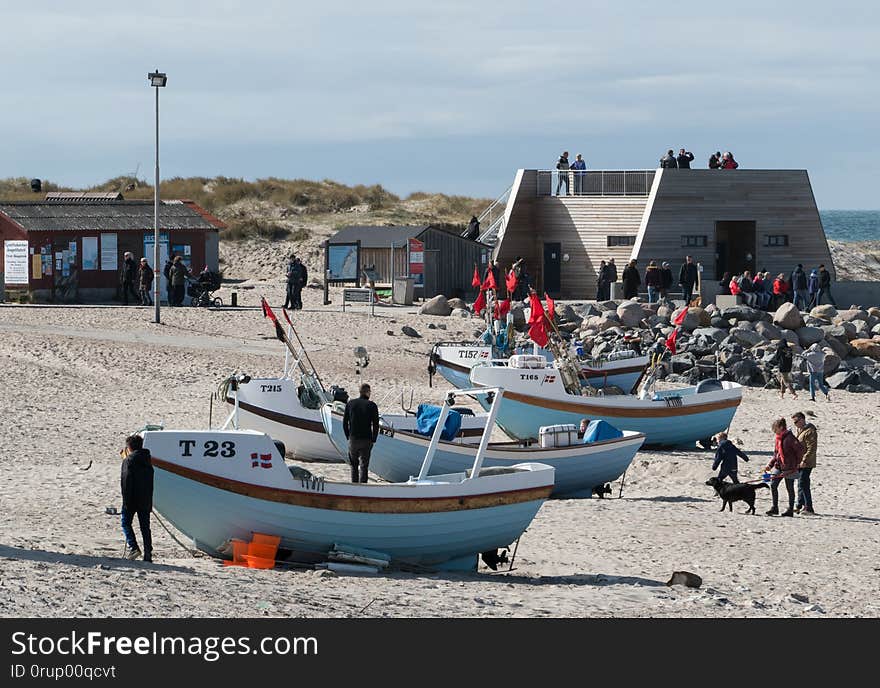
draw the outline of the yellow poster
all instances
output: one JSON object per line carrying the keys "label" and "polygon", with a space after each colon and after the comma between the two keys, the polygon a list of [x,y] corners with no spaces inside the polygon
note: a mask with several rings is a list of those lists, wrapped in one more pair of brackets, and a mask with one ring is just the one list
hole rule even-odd
{"label": "yellow poster", "polygon": [[42,261],[41,263],[42,256],[38,254],[32,255],[32,267],[33,279],[42,279]]}

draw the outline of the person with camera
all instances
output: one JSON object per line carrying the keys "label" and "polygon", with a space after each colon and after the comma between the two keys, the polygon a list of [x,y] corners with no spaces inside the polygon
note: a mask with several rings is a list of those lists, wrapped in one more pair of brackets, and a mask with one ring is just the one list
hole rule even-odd
{"label": "person with camera", "polygon": [[678,155],[676,159],[677,163],[678,169],[690,169],[690,163],[694,160],[694,156],[691,152],[687,151],[683,148],[681,148]]}

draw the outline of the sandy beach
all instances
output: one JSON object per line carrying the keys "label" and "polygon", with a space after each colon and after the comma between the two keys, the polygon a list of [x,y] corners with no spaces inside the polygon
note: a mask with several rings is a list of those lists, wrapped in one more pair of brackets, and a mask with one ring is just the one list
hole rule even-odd
{"label": "sandy beach", "polygon": [[[492,573],[482,565],[478,574],[340,576],[324,571],[283,570],[267,571],[222,567],[217,560],[188,554],[153,520],[155,564],[122,560],[123,541],[117,516],[105,515],[105,507],[120,506],[118,451],[126,435],[152,421],[169,427],[206,427],[210,397],[221,378],[236,370],[255,375],[278,375],[284,351],[258,310],[212,311],[190,308],[162,309],[163,324],[154,325],[150,308],[37,308],[5,306],[0,307],[0,358],[5,416],[0,432],[0,615],[8,617],[225,616],[243,617],[458,616],[517,617],[855,617],[880,615],[880,500],[876,488],[880,478],[875,445],[880,419],[880,395],[833,392],[833,402],[779,401],[776,391],[747,389],[729,435],[753,460],[739,468],[744,479],[756,477],[772,452],[771,418],[809,410],[819,431],[818,466],[812,477],[816,516],[785,519],[763,516],[770,503],[769,491],[759,491],[756,516],[744,515],[742,502],[723,514],[707,480],[713,454],[702,449],[639,453],[627,474],[622,499],[615,482],[612,498],[547,501],[520,543],[513,571]],[[429,389],[425,357],[434,340],[471,338],[479,321],[415,315],[415,308],[380,308],[372,319],[362,309],[343,315],[338,302],[324,308],[320,290],[304,292],[305,309],[294,317],[321,375],[352,390],[362,379],[372,383],[375,399],[392,398],[405,386],[413,386],[417,400],[438,400],[447,385],[439,376]],[[262,292],[276,305],[284,299],[280,281],[239,292],[239,304],[255,307]],[[700,589],[664,585],[674,570],[692,571],[704,579]],[[349,469],[341,464],[309,464],[310,471],[344,480]],[[366,345],[372,362],[356,377],[352,348]],[[423,337],[415,340],[400,333],[403,325],[413,326]],[[447,331],[427,329],[430,322],[447,325]],[[223,413],[214,404],[214,424]]]}

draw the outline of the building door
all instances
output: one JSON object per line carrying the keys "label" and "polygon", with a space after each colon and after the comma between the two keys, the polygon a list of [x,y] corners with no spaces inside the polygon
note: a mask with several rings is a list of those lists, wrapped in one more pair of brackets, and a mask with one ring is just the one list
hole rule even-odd
{"label": "building door", "polygon": [[716,279],[720,279],[726,271],[733,275],[740,274],[747,269],[754,274],[756,263],[756,221],[716,221],[715,226],[716,270]]}
{"label": "building door", "polygon": [[561,287],[561,243],[556,242],[550,243],[544,242],[544,249],[543,276],[543,288],[552,298],[559,294]]}

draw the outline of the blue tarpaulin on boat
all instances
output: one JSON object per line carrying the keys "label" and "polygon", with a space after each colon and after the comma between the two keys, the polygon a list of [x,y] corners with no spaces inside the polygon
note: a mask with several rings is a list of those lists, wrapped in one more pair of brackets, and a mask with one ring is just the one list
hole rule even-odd
{"label": "blue tarpaulin on boat", "polygon": [[[432,435],[436,427],[441,411],[440,407],[428,404],[420,404],[417,409],[416,417],[417,421],[417,429],[418,433],[428,436]],[[443,430],[441,434],[441,439],[446,440],[451,440],[456,437],[461,427],[461,415],[456,411],[450,410],[446,419]]]}
{"label": "blue tarpaulin on boat", "polygon": [[593,420],[588,425],[585,432],[583,442],[588,443],[603,441],[623,437],[623,432],[604,420]]}

